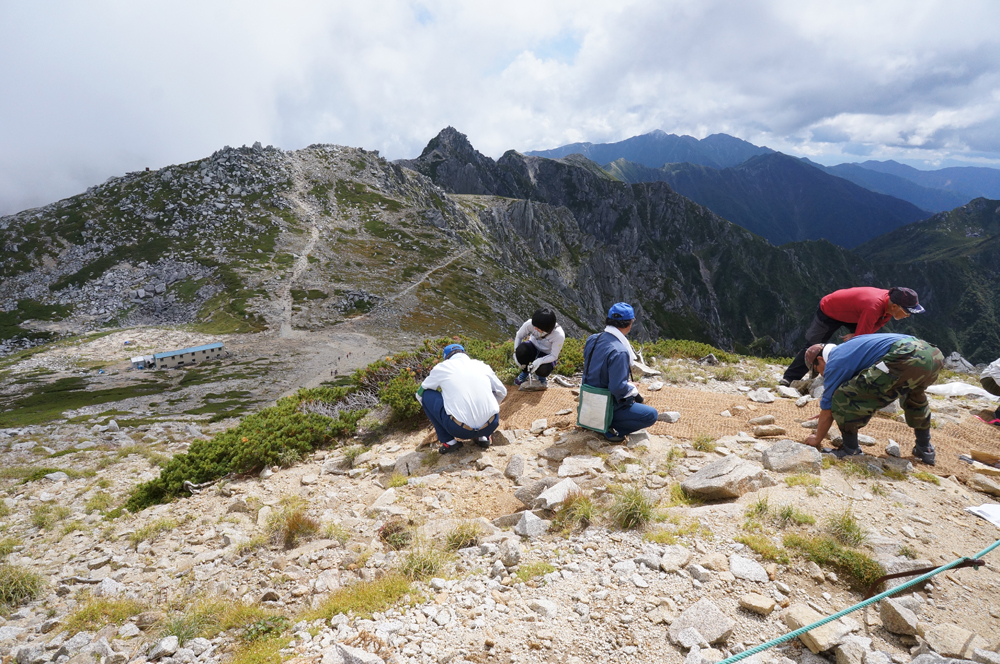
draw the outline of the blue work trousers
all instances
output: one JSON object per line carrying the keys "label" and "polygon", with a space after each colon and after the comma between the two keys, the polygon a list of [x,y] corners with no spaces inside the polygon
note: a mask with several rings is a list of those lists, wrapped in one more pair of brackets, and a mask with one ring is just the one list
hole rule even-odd
{"label": "blue work trousers", "polygon": [[657,421],[658,413],[655,408],[639,403],[634,403],[630,406],[614,410],[611,424],[611,428],[621,435],[627,435],[651,425]]}
{"label": "blue work trousers", "polygon": [[471,440],[481,437],[489,437],[497,428],[499,424],[499,415],[495,416],[487,425],[479,429],[468,429],[455,422],[445,410],[442,396],[440,392],[435,390],[426,390],[422,396],[422,403],[423,409],[428,418],[434,426],[438,440],[443,444],[452,440]]}

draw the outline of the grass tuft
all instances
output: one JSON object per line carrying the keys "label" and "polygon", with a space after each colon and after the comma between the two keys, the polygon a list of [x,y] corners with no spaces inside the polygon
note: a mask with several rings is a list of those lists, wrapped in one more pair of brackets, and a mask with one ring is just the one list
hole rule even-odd
{"label": "grass tuft", "polygon": [[807,536],[796,533],[789,533],[782,539],[785,546],[799,551],[811,560],[822,566],[835,567],[847,573],[862,586],[866,587],[885,574],[884,568],[867,554],[861,551],[841,545],[834,537],[829,535]]}
{"label": "grass tuft", "polygon": [[281,511],[275,513],[269,518],[268,528],[272,534],[275,541],[280,543],[286,550],[294,548],[300,541],[308,539],[316,535],[320,530],[321,524],[307,514],[304,506],[300,500],[288,500]]}
{"label": "grass tuft", "polygon": [[329,619],[338,614],[353,613],[361,618],[370,619],[374,613],[384,611],[404,599],[412,592],[411,580],[399,572],[392,572],[372,581],[363,581],[336,590],[318,607],[305,615],[305,620]]}
{"label": "grass tuft", "polygon": [[44,581],[41,576],[20,566],[4,563],[0,565],[0,604],[10,607],[15,607],[34,599],[39,595],[44,585]]}
{"label": "grass tuft", "polygon": [[827,532],[839,542],[847,546],[856,547],[866,543],[868,539],[868,534],[855,517],[851,508],[849,506],[841,512],[829,516],[825,525]]}
{"label": "grass tuft", "polygon": [[388,488],[396,488],[406,486],[408,483],[408,477],[398,472],[394,472],[390,477],[388,481]]}
{"label": "grass tuft", "polygon": [[591,498],[580,492],[576,492],[568,496],[553,517],[553,529],[563,532],[567,534],[578,528],[586,528],[593,522],[597,513],[597,507]]}
{"label": "grass tuft", "polygon": [[658,530],[645,533],[642,538],[646,541],[662,545],[672,545],[677,543],[677,537],[673,532],[666,530]]}
{"label": "grass tuft", "polygon": [[164,621],[162,627],[162,635],[176,635],[181,643],[194,638],[211,638],[223,632],[235,629],[243,629],[259,621],[273,618],[281,615],[257,606],[247,606],[240,602],[233,602],[211,599],[206,599],[185,605],[183,610],[169,615]]}
{"label": "grass tuft", "polygon": [[49,531],[59,522],[65,519],[71,514],[71,510],[64,506],[59,506],[45,503],[33,508],[31,516],[31,522],[33,526]]}
{"label": "grass tuft", "polygon": [[141,542],[155,538],[159,533],[171,531],[176,528],[178,524],[174,519],[164,518],[166,519],[159,519],[144,526],[136,530],[129,535],[129,540],[133,547],[137,547]]}
{"label": "grass tuft", "polygon": [[698,451],[709,453],[715,451],[717,446],[713,437],[707,434],[698,434],[692,443],[694,449]]}
{"label": "grass tuft", "polygon": [[96,631],[110,624],[121,626],[130,618],[144,612],[148,607],[137,600],[90,597],[69,616],[64,627],[68,633],[76,633],[82,631]]}
{"label": "grass tuft", "polygon": [[449,551],[456,551],[460,549],[478,545],[483,534],[483,530],[479,524],[473,521],[464,521],[460,523],[447,534],[445,541],[445,548]]}
{"label": "grass tuft", "polygon": [[687,493],[683,488],[680,483],[672,483],[667,490],[666,507],[689,506],[702,504],[702,500],[696,496]]}
{"label": "grass tuft", "polygon": [[933,474],[923,470],[913,471],[912,476],[918,480],[940,486],[940,478]]}
{"label": "grass tuft", "polygon": [[518,580],[525,583],[533,579],[556,571],[556,569],[552,564],[542,561],[538,561],[527,564],[520,565],[515,575]]}
{"label": "grass tuft", "polygon": [[775,544],[771,539],[764,535],[759,533],[745,533],[736,537],[735,541],[742,543],[765,559],[777,562],[781,564],[788,564],[790,560],[788,553],[782,547]]}
{"label": "grass tuft", "polygon": [[400,571],[404,577],[412,581],[422,581],[440,574],[448,560],[447,554],[439,549],[425,545],[416,547],[408,552],[401,562]]}
{"label": "grass tuft", "polygon": [[609,514],[616,525],[623,530],[630,530],[643,527],[651,520],[656,506],[639,486],[624,486],[615,488],[613,501],[609,509]]}
{"label": "grass tuft", "polygon": [[392,550],[397,551],[406,548],[411,542],[413,538],[413,534],[409,529],[403,519],[397,517],[389,520],[380,528],[378,532],[380,540],[386,544]]}

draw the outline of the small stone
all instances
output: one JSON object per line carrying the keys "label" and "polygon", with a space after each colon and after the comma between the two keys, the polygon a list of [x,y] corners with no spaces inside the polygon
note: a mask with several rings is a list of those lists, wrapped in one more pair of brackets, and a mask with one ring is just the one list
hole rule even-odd
{"label": "small stone", "polygon": [[519,543],[512,539],[505,539],[500,545],[498,551],[499,555],[499,559],[505,567],[512,567],[518,565],[521,559],[521,547]]}
{"label": "small stone", "polygon": [[559,416],[563,415],[567,415],[573,412],[573,410],[568,408],[564,408],[566,409],[561,409],[555,412],[555,415]]}
{"label": "small stone", "polygon": [[767,388],[760,388],[750,392],[747,395],[750,400],[759,403],[771,403],[775,401],[775,398]]}
{"label": "small stone", "polygon": [[524,511],[520,520],[514,527],[513,530],[517,535],[531,539],[539,536],[547,532],[552,522],[539,518],[529,511]]}
{"label": "small stone", "polygon": [[523,455],[519,454],[513,454],[510,458],[504,471],[504,475],[509,478],[515,480],[523,475],[525,470],[525,459]]}
{"label": "small stone", "polygon": [[755,426],[753,430],[753,436],[759,438],[785,435],[787,433],[784,427],[772,424],[770,425]]}
{"label": "small stone", "polygon": [[769,414],[754,418],[753,418],[748,421],[748,424],[752,426],[757,426],[770,425],[775,423],[775,417]]}
{"label": "small stone", "polygon": [[647,389],[652,392],[659,391],[664,387],[664,382],[656,380],[649,384]]}
{"label": "small stone", "polygon": [[555,509],[564,502],[572,495],[581,493],[579,486],[571,479],[568,478],[542,492],[534,502],[534,508],[551,510]]}
{"label": "small stone", "polygon": [[710,571],[698,564],[690,564],[685,569],[691,577],[700,582],[705,583],[711,580],[711,575]]}
{"label": "small stone", "polygon": [[558,613],[558,606],[554,601],[543,599],[537,599],[531,601],[528,605],[530,609],[544,618],[554,618]]}
{"label": "small stone", "polygon": [[678,632],[676,639],[676,643],[684,649],[690,649],[696,647],[709,646],[703,636],[693,627],[688,627]]}
{"label": "small stone", "polygon": [[901,449],[899,443],[890,438],[887,445],[885,449],[887,455],[899,458],[903,455],[902,454]]}
{"label": "small stone", "polygon": [[251,513],[252,509],[244,499],[240,498],[233,501],[227,508],[227,514],[236,513]]}
{"label": "small stone", "polygon": [[733,454],[705,466],[682,482],[681,487],[689,493],[711,500],[739,497],[745,493],[776,485],[775,481],[758,465],[744,460]]}
{"label": "small stone", "polygon": [[[335,651],[338,657],[334,662],[337,664],[385,664],[384,660],[380,657],[363,649],[345,645],[341,643],[335,643]],[[322,659],[325,663],[326,658]]]}
{"label": "small stone", "polygon": [[300,480],[301,485],[306,486],[310,486],[316,484],[318,481],[318,476],[314,474],[306,474],[301,477]]}
{"label": "small stone", "polygon": [[681,545],[669,545],[664,548],[664,552],[660,559],[660,569],[667,573],[674,572],[684,568],[688,564],[693,554],[685,547]]}
{"label": "small stone", "polygon": [[271,602],[275,602],[280,600],[280,596],[274,589],[265,590],[259,597],[258,600],[259,603],[271,601]]}
{"label": "small stone", "polygon": [[773,599],[756,593],[749,593],[741,597],[739,601],[740,607],[744,609],[760,615],[767,616],[774,610],[776,603]]}
{"label": "small stone", "polygon": [[1000,664],[1000,655],[996,652],[981,648],[974,648],[972,656],[972,660],[980,664]]}
{"label": "small stone", "polygon": [[671,641],[676,642],[681,631],[690,627],[695,628],[709,644],[724,643],[732,633],[736,623],[711,602],[703,598],[683,611],[673,622],[668,631]]}
{"label": "small stone", "polygon": [[137,625],[133,623],[125,623],[118,631],[118,636],[125,639],[132,638],[141,634],[141,631]]}
{"label": "small stone", "polygon": [[398,473],[404,476],[412,476],[417,474],[422,466],[423,462],[423,456],[419,453],[415,451],[400,456],[396,460],[394,467],[394,472]]}
{"label": "small stone", "polygon": [[913,635],[918,634],[917,627],[918,620],[915,613],[896,600],[890,599],[884,599],[880,601],[880,611],[879,615],[885,629],[894,634]]}
{"label": "small stone", "polygon": [[49,480],[53,482],[65,482],[69,480],[69,476],[64,472],[59,471],[51,473],[45,475],[45,479]]}
{"label": "small stone", "polygon": [[533,421],[530,428],[530,432],[535,435],[541,434],[544,430],[548,428],[548,424],[547,419],[544,418]]}
{"label": "small stone", "polygon": [[388,511],[389,507],[394,503],[397,497],[397,493],[395,488],[389,488],[384,491],[372,504],[366,512],[370,515],[380,514]]}
{"label": "small stone", "polygon": [[993,496],[1000,496],[1000,484],[989,477],[979,474],[974,474],[967,480],[967,484],[974,489]]}
{"label": "small stone", "polygon": [[173,655],[178,649],[179,641],[177,636],[167,636],[155,643],[150,650],[147,656],[147,660],[155,660],[161,657]]}
{"label": "small stone", "polygon": [[679,421],[681,414],[675,411],[668,411],[659,413],[657,418],[659,422],[671,423],[675,423]]}
{"label": "small stone", "polygon": [[513,430],[502,430],[498,429],[491,435],[491,446],[506,446],[516,444],[516,436]]}
{"label": "small stone", "polygon": [[[854,629],[853,625],[842,618],[813,629],[797,637],[815,654],[828,650],[840,643],[842,639]],[[783,616],[786,626],[791,630],[796,630],[821,620],[825,616],[804,604],[798,603],[792,605],[784,612]]]}
{"label": "small stone", "polygon": [[811,395],[802,396],[796,400],[795,405],[800,408],[806,406],[812,399]]}
{"label": "small stone", "polygon": [[720,413],[721,418],[722,417],[726,417],[724,418],[732,417],[732,415],[729,410],[725,410]]}
{"label": "small stone", "polygon": [[[838,645],[834,649],[837,664],[864,664],[865,655],[868,651],[867,647],[862,641],[856,637],[847,637]],[[863,639],[867,641],[870,646],[870,639]]]}
{"label": "small stone", "polygon": [[769,580],[767,573],[761,565],[750,559],[734,554],[729,558],[729,570],[736,578],[761,583],[767,583]]}
{"label": "small stone", "polygon": [[563,460],[557,473],[559,477],[576,477],[594,472],[598,472],[604,468],[604,460],[599,457],[585,456],[569,456]]}
{"label": "small stone", "polygon": [[559,483],[559,479],[555,477],[545,477],[532,483],[522,486],[514,492],[514,497],[527,507],[532,508],[539,495],[547,489]]}
{"label": "small stone", "polygon": [[724,554],[720,553],[711,553],[703,558],[700,563],[701,566],[707,569],[720,572],[729,570],[729,562]]}

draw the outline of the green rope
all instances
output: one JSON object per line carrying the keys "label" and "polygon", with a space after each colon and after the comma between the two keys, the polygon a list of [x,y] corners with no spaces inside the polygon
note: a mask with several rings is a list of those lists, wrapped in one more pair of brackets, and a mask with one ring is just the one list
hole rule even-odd
{"label": "green rope", "polygon": [[717,664],[730,664],[754,655],[798,636],[860,609],[868,606],[884,598],[924,581],[965,561],[979,559],[999,546],[1000,540],[996,540],[993,544],[977,554],[972,558],[965,557],[959,558],[954,561],[913,579],[892,589],[888,590],[807,626],[797,629],[782,636],[754,647],[721,661]]}

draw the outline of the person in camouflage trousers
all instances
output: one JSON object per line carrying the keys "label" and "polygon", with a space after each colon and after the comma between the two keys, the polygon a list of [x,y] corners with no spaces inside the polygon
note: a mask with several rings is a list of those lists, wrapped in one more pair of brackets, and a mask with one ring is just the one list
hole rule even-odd
{"label": "person in camouflage trousers", "polygon": [[821,414],[816,433],[805,442],[817,447],[834,421],[843,435],[843,447],[831,452],[840,458],[863,454],[858,443],[858,431],[868,423],[875,412],[898,399],[904,412],[906,424],[914,429],[916,442],[913,453],[917,459],[929,465],[935,464],[935,451],[930,442],[931,414],[925,390],[935,382],[943,366],[943,356],[939,349],[925,341],[905,335],[867,335],[837,346],[831,344],[810,346],[806,358],[809,365],[824,376],[824,393],[821,403]]}

